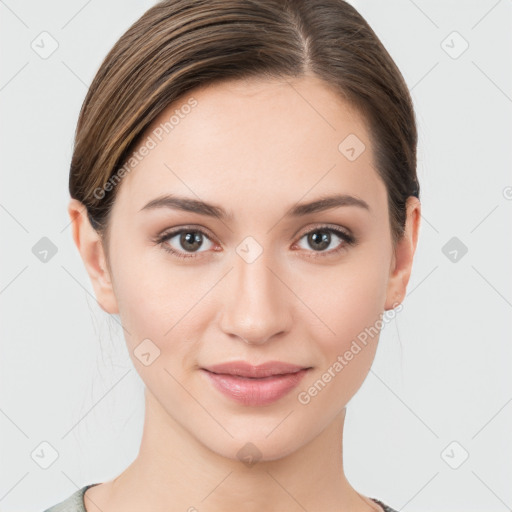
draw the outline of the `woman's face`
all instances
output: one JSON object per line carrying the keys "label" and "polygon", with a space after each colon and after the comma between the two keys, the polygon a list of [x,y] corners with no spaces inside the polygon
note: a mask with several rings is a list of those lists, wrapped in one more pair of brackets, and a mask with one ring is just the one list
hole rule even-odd
{"label": "woman's face", "polygon": [[[144,135],[136,164],[122,179],[111,217],[109,251],[114,302],[110,312],[120,314],[130,354],[163,423],[177,425],[214,452],[234,459],[248,441],[255,445],[264,459],[273,460],[293,452],[323,431],[341,412],[365,379],[374,357],[383,312],[402,300],[408,276],[398,278],[392,244],[386,190],[376,171],[369,135],[362,118],[318,79],[306,78],[292,81],[229,82],[200,88],[162,113]],[[291,375],[266,380],[213,377],[204,368],[240,360],[256,366],[269,361],[289,363],[308,370],[301,372],[302,378],[291,390]],[[189,207],[163,201],[150,208],[146,205],[168,195]],[[333,196],[338,197],[323,208],[308,205]],[[219,390],[218,383],[235,388],[234,396]],[[254,392],[237,391],[252,384]]]}

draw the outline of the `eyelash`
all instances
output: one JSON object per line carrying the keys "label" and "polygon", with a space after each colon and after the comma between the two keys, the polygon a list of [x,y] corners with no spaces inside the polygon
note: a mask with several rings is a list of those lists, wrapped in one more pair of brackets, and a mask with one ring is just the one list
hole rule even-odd
{"label": "eyelash", "polygon": [[[326,225],[319,225],[301,235],[299,241],[306,236],[312,233],[319,232],[324,232],[333,233],[344,241],[340,246],[329,251],[311,251],[318,253],[309,257],[315,258],[332,256],[347,248],[345,246],[353,246],[357,244],[357,241],[355,237],[337,228]],[[172,238],[184,232],[200,233],[211,241],[211,237],[206,232],[201,229],[193,227],[185,227],[174,231],[166,232],[156,237],[153,242],[159,245],[167,252],[179,258],[184,259],[194,258],[197,257],[195,252],[188,254],[177,251],[165,243]]]}

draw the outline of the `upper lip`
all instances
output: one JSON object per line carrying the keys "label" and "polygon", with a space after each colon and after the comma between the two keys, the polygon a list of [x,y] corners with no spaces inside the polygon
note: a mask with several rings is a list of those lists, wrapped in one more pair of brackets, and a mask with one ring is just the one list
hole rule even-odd
{"label": "upper lip", "polygon": [[310,367],[306,367],[278,361],[271,361],[255,366],[244,361],[234,361],[210,366],[202,368],[213,373],[234,375],[239,376],[253,378],[257,378],[294,373],[304,369],[308,369]]}

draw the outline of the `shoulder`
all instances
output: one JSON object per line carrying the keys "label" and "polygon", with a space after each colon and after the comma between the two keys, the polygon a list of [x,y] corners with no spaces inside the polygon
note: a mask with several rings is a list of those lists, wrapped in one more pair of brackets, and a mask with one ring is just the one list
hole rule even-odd
{"label": "shoulder", "polygon": [[384,512],[397,512],[396,510],[383,503],[383,502],[375,498],[370,498],[382,508]]}
{"label": "shoulder", "polygon": [[[45,510],[44,512],[86,512],[84,504],[84,495],[86,490],[91,487],[99,483],[95,483],[84,486],[76,491],[64,500]],[[384,512],[398,512],[394,509],[393,509],[376,498],[369,498],[382,507]]]}
{"label": "shoulder", "polygon": [[86,512],[84,504],[84,494],[87,489],[97,484],[96,483],[87,485],[79,489],[72,494],[64,500],[45,510],[44,512]]}

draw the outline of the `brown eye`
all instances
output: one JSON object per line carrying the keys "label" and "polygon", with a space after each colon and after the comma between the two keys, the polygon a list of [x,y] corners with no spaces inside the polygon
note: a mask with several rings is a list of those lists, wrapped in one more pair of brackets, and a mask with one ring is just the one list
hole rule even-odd
{"label": "brown eye", "polygon": [[321,250],[327,249],[331,242],[332,234],[325,230],[323,231],[315,231],[310,233],[306,235],[309,246],[316,250],[323,251]]}
{"label": "brown eye", "polygon": [[185,231],[181,233],[180,232],[179,243],[185,250],[190,251],[188,250],[195,252],[201,247],[202,243],[202,237],[203,235],[198,232],[190,231]]}
{"label": "brown eye", "polygon": [[[182,229],[167,233],[161,236],[157,241],[165,250],[178,257],[187,258],[194,257],[194,253],[207,252],[198,250],[205,245],[205,239],[211,244],[213,245],[209,237],[202,230],[187,228],[182,228]],[[207,250],[212,248],[207,246]]]}
{"label": "brown eye", "polygon": [[320,226],[304,234],[301,238],[306,240],[307,247],[301,247],[309,250],[309,252],[314,252],[319,253],[318,256],[324,255],[330,255],[338,252],[348,246],[355,244],[355,238],[351,235],[339,229],[325,226]]}

